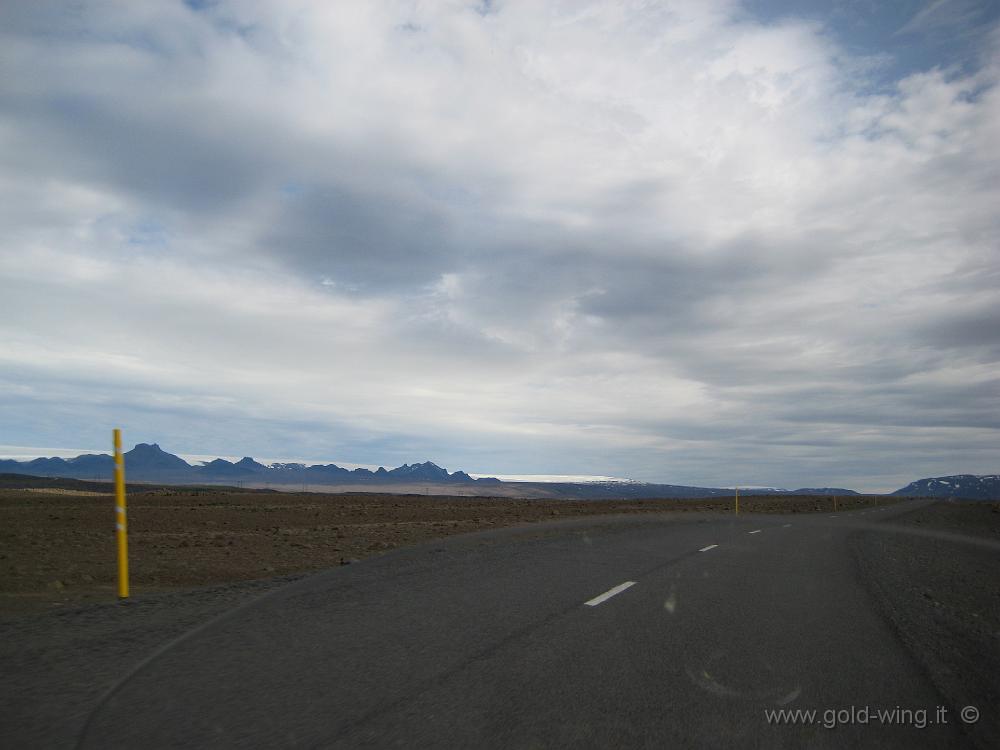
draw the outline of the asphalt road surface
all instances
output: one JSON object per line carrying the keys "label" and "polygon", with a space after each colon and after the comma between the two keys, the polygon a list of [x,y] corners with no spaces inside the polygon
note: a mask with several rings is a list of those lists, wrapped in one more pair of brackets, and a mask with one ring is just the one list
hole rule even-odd
{"label": "asphalt road surface", "polygon": [[[902,748],[968,746],[958,707],[948,705],[881,615],[847,545],[851,533],[917,506],[910,504],[837,514],[689,517],[679,520],[638,517],[563,522],[540,528],[483,532],[402,550],[303,579],[248,603],[168,644],[117,684],[90,716],[79,743],[83,748],[240,747],[842,747],[856,745]],[[775,723],[768,710],[816,710],[793,723]]]}

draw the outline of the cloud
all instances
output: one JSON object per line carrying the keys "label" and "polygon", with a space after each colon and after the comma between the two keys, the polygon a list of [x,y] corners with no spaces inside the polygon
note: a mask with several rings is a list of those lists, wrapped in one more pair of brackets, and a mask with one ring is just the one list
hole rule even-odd
{"label": "cloud", "polygon": [[472,472],[623,474],[681,483],[834,484],[889,489],[918,475],[995,470],[983,445],[995,444],[998,285],[1000,62],[988,46],[973,70],[917,70],[874,95],[863,64],[813,19],[760,20],[736,2],[642,3],[261,3],[86,3],[70,15],[54,4],[7,6],[1,19],[4,78],[0,86],[0,261],[4,444],[98,444],[109,419],[184,453],[287,455],[373,464],[428,458]]}
{"label": "cloud", "polygon": [[987,10],[986,4],[973,0],[931,0],[896,32],[897,35],[924,33],[965,31],[984,15]]}

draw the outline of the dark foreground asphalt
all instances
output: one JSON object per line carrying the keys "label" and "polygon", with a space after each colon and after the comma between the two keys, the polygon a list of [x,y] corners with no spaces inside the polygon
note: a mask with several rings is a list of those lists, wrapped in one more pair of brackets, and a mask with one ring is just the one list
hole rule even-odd
{"label": "dark foreground asphalt", "polygon": [[[940,695],[880,613],[848,548],[850,533],[916,506],[910,503],[871,511],[813,516],[635,517],[474,534],[405,550],[303,579],[237,609],[168,645],[120,682],[89,717],[80,740],[83,748],[240,747],[846,747],[966,747],[959,711]],[[817,710],[815,720],[793,725],[769,723],[766,710]],[[628,581],[635,584],[593,606],[585,603]],[[878,721],[873,712],[895,710],[895,719]]]}

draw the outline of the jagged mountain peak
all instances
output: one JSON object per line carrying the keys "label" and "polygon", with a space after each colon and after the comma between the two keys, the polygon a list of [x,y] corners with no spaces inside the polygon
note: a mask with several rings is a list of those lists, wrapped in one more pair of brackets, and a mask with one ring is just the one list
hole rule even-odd
{"label": "jagged mountain peak", "polygon": [[246,456],[235,463],[235,466],[255,471],[266,471],[267,467],[256,461],[252,457]]}
{"label": "jagged mountain peak", "polygon": [[131,450],[124,454],[127,466],[133,469],[162,469],[185,470],[192,469],[191,465],[179,457],[163,450],[158,444],[139,443]]}

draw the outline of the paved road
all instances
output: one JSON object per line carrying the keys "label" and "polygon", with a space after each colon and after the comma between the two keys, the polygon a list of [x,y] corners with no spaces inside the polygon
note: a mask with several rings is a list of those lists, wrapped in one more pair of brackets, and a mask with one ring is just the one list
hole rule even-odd
{"label": "paved road", "polygon": [[[946,705],[948,723],[928,727],[848,724],[830,728],[829,709],[923,709],[930,724],[944,702],[878,611],[847,546],[850,533],[916,506],[908,505],[832,515],[694,517],[675,520],[632,516],[595,525],[593,519],[525,530],[503,530],[461,537],[404,550],[307,578],[236,610],[167,647],[123,681],[90,718],[80,745],[85,748],[236,747],[725,747],[964,746],[957,715]],[[818,709],[815,724],[770,725],[765,709]]]}

